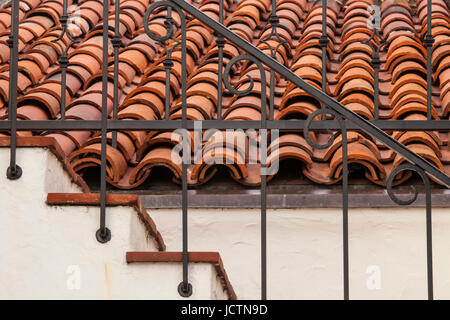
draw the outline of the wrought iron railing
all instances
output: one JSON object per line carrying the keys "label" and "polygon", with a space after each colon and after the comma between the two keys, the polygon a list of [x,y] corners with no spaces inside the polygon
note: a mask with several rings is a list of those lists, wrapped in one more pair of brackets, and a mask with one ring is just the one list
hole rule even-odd
{"label": "wrought iron railing", "polygon": [[[224,26],[224,1],[219,0],[219,22],[201,11],[194,5],[184,0],[168,0],[152,2],[145,13],[144,26],[146,33],[164,49],[164,64],[166,79],[164,109],[165,120],[118,120],[119,49],[123,46],[119,32],[119,14],[115,15],[113,33],[109,32],[112,24],[106,23],[110,8],[110,0],[103,0],[103,18],[102,101],[101,120],[66,120],[66,75],[68,64],[67,51],[75,41],[67,34],[68,18],[67,12],[68,0],[63,1],[64,9],[60,19],[62,30],[60,37],[54,41],[62,48],[59,63],[61,71],[61,96],[60,117],[52,120],[17,121],[17,96],[19,0],[11,0],[11,31],[9,41],[10,51],[8,119],[0,122],[0,130],[7,131],[11,134],[10,163],[7,172],[8,179],[19,179],[23,173],[16,161],[16,131],[37,130],[101,130],[100,226],[96,234],[98,241],[104,243],[110,240],[111,232],[106,225],[106,197],[107,133],[112,132],[111,147],[117,147],[117,131],[195,129],[195,121],[187,119],[187,79],[186,14],[197,20],[217,34],[216,43],[218,47],[217,119],[202,120],[202,129],[257,129],[261,137],[261,271],[261,299],[267,298],[266,176],[267,130],[303,130],[305,138],[313,148],[321,149],[328,148],[340,133],[342,137],[342,194],[343,222],[343,299],[349,299],[348,191],[348,163],[347,130],[358,130],[372,137],[394,151],[409,162],[394,169],[387,180],[387,191],[392,200],[400,205],[409,205],[417,199],[417,189],[410,200],[401,200],[393,192],[394,179],[403,171],[416,171],[425,184],[426,200],[427,264],[428,298],[433,299],[431,203],[431,189],[429,176],[449,188],[450,178],[428,161],[403,145],[383,130],[438,130],[445,131],[450,130],[450,120],[436,120],[432,118],[432,51],[433,45],[432,22],[432,0],[427,0],[427,31],[423,41],[427,51],[427,120],[420,121],[402,120],[379,120],[379,85],[380,51],[387,45],[380,33],[380,1],[375,1],[373,34],[364,42],[372,47],[373,53],[372,66],[374,70],[374,120],[366,120],[327,94],[327,51],[330,41],[327,31],[327,12],[332,1],[322,0],[322,35],[318,41],[322,50],[322,91],[305,81],[275,58],[280,46],[284,45],[285,40],[278,32],[280,24],[277,14],[277,0],[272,0],[269,20],[271,31],[266,38],[260,39],[270,50],[270,56]],[[321,108],[311,113],[306,120],[274,120],[274,90],[276,73],[321,103]],[[233,95],[246,96],[254,87],[257,81],[261,88],[261,120],[246,120],[236,121],[224,120],[222,116],[222,101],[225,88]],[[181,296],[188,297],[192,294],[188,271],[188,219],[187,142],[184,136],[182,171],[182,207],[183,279],[178,289]],[[170,120],[171,100],[171,73],[174,67],[173,52],[179,52],[181,64],[180,73],[181,120]],[[243,60],[256,65],[260,78],[256,80],[249,76],[249,87],[245,90],[233,88],[229,78],[234,66]],[[166,32],[163,36],[154,34],[147,25],[154,12],[164,12]],[[321,145],[311,139],[309,132],[318,130],[334,130],[328,142]],[[245,54],[233,57],[225,63],[223,50],[227,42],[243,50]],[[111,68],[113,69],[114,95],[112,114],[107,113],[108,84]],[[113,62],[110,68],[108,48],[109,40],[113,48]],[[114,11],[120,13],[120,3],[116,0]],[[69,43],[62,45],[60,40],[69,36]],[[270,89],[268,102],[266,88]]]}

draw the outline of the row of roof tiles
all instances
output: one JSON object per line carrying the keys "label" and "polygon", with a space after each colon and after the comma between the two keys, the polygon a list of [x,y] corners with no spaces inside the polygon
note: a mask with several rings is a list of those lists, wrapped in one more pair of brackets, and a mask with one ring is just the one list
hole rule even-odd
{"label": "row of roof tiles", "polygon": [[[164,114],[166,73],[164,68],[165,50],[144,32],[143,19],[149,0],[125,0],[121,2],[119,31],[123,45],[119,54],[119,119],[181,119],[181,54],[178,47],[172,51],[173,66],[170,72],[170,115]],[[407,1],[383,1],[381,8],[382,37],[389,42],[386,52],[381,54],[380,89],[380,119],[426,119],[426,51],[422,45],[426,30],[426,0],[419,1],[413,8]],[[372,49],[362,41],[369,40],[372,30],[368,22],[372,0],[329,1],[327,15],[327,35],[330,40],[327,47],[327,93],[366,119],[374,119],[374,70],[372,66]],[[62,32],[58,22],[62,0],[26,2],[28,10],[20,17],[20,34],[27,34],[29,23],[48,23],[44,30],[37,28],[20,49],[18,117],[22,119],[55,119],[59,117],[61,97],[61,71],[56,62],[69,40],[63,37],[58,44],[51,42]],[[102,56],[102,1],[88,0],[71,6],[70,34],[82,41],[69,50],[69,66],[67,70],[66,119],[101,120],[102,98],[101,70]],[[155,168],[163,166],[171,170],[175,182],[181,182],[181,168],[175,151],[181,136],[167,132],[123,131],[118,133],[117,148],[110,146],[112,134],[108,133],[107,162],[108,182],[119,188],[135,188],[144,182]],[[277,2],[277,13],[280,20],[275,32],[285,41],[276,49],[275,58],[318,89],[322,87],[322,52],[319,41],[322,34],[322,1],[283,0]],[[199,21],[187,16],[187,117],[194,120],[215,119],[218,111],[218,48],[215,35]],[[190,186],[209,182],[225,158],[234,164],[226,164],[233,179],[245,185],[254,186],[260,183],[259,165],[248,163],[257,160],[251,150],[258,138],[246,136],[244,146],[225,144],[227,133],[210,134],[201,142],[202,158],[198,164],[189,166],[188,179]],[[299,161],[299,172],[315,183],[336,184],[342,177],[342,146],[339,136],[327,150],[312,149],[301,134],[292,132],[273,140],[268,149],[268,165],[291,158]],[[449,9],[443,0],[433,0],[432,33],[436,39],[432,57],[434,76],[432,117],[447,119],[450,106],[450,26]],[[236,4],[225,1],[224,23],[232,30],[270,55],[268,44],[275,47],[270,24],[271,1],[244,0]],[[222,118],[228,120],[257,120],[261,118],[261,78],[257,65],[242,60],[232,67],[231,82],[237,90],[249,89],[249,76],[253,77],[253,85],[247,96],[232,95],[223,85]],[[404,160],[369,137],[356,132],[349,132],[348,163],[357,163],[365,169],[367,179],[383,186],[390,171]],[[83,173],[88,167],[98,167],[101,152],[100,133],[62,131],[57,133],[43,133],[58,140],[76,172]],[[274,119],[303,119],[319,108],[320,104],[305,92],[275,75]],[[444,171],[450,171],[448,138],[440,132],[398,132],[391,133],[397,139]],[[164,22],[167,8],[154,11],[149,20],[149,29],[160,37],[166,33]],[[3,62],[0,74],[0,95],[3,101],[0,116],[7,118],[7,86],[9,65]],[[219,20],[219,0],[205,0],[195,5],[212,18]],[[113,50],[109,50],[108,114],[112,115],[113,99]],[[227,41],[223,49],[224,65],[242,52]],[[108,19],[111,39],[114,33],[114,10],[111,6]],[[180,20],[176,12],[172,12],[178,39]],[[319,133],[311,137],[317,141],[327,141],[328,135]],[[10,54],[0,47],[0,58]],[[267,80],[266,94],[269,103],[270,86]],[[397,182],[405,181],[409,175],[403,175]],[[10,26],[5,25],[5,37]],[[267,68],[266,79],[271,79]],[[175,43],[171,40],[168,44],[169,48]]]}

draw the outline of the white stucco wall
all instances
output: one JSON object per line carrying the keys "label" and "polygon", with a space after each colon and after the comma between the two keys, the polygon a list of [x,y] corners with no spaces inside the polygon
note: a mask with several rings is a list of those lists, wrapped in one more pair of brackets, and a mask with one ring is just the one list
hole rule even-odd
{"label": "white stucco wall", "polygon": [[[159,298],[180,299],[176,290],[182,276],[180,263],[125,263],[126,251],[156,251],[155,243],[147,234],[134,209],[129,207],[110,207],[107,212],[107,225],[112,231],[112,240],[106,244],[99,244],[94,237],[99,225],[99,211],[97,207],[75,206],[46,206],[45,201],[48,192],[81,192],[80,188],[71,182],[60,163],[52,153],[44,148],[18,148],[17,160],[25,174],[17,181],[9,181],[4,174],[0,174],[0,258],[0,299],[30,298],[87,299],[131,298],[142,299]],[[423,209],[396,207],[388,209],[351,209],[349,217],[350,253],[350,299],[426,299],[426,264],[425,213]],[[268,210],[268,297],[275,299],[342,299],[343,294],[342,267],[342,218],[340,209],[290,209],[286,210]],[[194,251],[217,251],[221,254],[225,268],[239,299],[258,299],[260,295],[260,210],[189,209],[189,250]],[[435,299],[450,299],[450,209],[433,209],[434,271]],[[225,298],[225,293],[211,264],[197,263],[190,265],[190,280],[194,287],[194,299]],[[169,251],[181,251],[181,209],[148,210],[162,235]],[[9,163],[9,149],[0,147],[0,168],[6,169]]]}
{"label": "white stucco wall", "polygon": [[[386,209],[351,209],[349,213],[350,299],[426,299],[426,262],[425,213],[423,209],[397,208]],[[290,209],[286,210],[268,210],[268,297],[275,299],[343,299],[342,215],[339,209]],[[189,209],[189,249],[193,251],[219,251],[237,295],[241,299],[258,299],[260,295],[260,221],[259,210]],[[450,209],[433,209],[434,294],[436,299],[450,299]],[[181,246],[181,210],[169,209],[149,210],[164,239],[168,250],[179,250]]]}
{"label": "white stucco wall", "polygon": [[[121,286],[123,290],[117,295],[128,299],[186,299],[179,295],[177,289],[179,284],[182,280],[182,263],[159,263],[161,262],[151,263],[146,262],[142,263],[131,263],[127,268],[127,273],[121,275],[120,282],[116,284]],[[189,280],[192,286],[193,292],[189,299],[212,300],[216,299],[223,300],[227,299],[227,294],[220,282],[213,264],[209,263],[191,263],[188,268]]]}
{"label": "white stucco wall", "polygon": [[[10,157],[10,152],[9,148],[0,148],[0,169],[2,173],[0,176],[0,184],[3,190],[2,195],[6,199],[29,199],[30,202],[45,202],[48,193],[53,192],[82,192],[81,188],[76,184],[71,182],[70,176],[64,168],[61,162],[49,149],[40,147],[29,147],[25,148],[17,148],[16,163],[22,168],[23,174],[21,178],[17,180],[8,180],[6,176],[6,171],[9,165]],[[20,206],[24,204],[16,201],[8,201],[7,206],[13,211],[15,205]]]}
{"label": "white stucco wall", "polygon": [[[1,205],[0,216],[0,299],[141,299],[178,298],[177,287],[182,277],[182,263],[126,263],[126,251],[157,251],[156,242],[149,237],[134,208],[122,206],[107,208],[107,225],[112,231],[112,240],[105,244],[100,244],[95,237],[95,233],[99,226],[99,208],[84,206],[47,206],[45,202],[48,192],[81,192],[80,188],[71,182],[58,159],[46,148],[19,148],[17,154],[17,162],[23,170],[23,176],[15,181],[8,180],[5,175],[0,174],[0,201]],[[226,297],[213,265],[205,263],[195,263],[190,266],[191,276],[190,281],[195,285],[192,299],[209,299]],[[9,149],[0,147],[0,168],[6,169],[9,164]]]}

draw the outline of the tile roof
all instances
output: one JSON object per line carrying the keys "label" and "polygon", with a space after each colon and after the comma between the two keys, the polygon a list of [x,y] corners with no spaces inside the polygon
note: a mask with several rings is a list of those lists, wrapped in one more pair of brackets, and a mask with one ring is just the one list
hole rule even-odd
{"label": "tile roof", "polygon": [[[383,38],[390,43],[381,55],[379,119],[395,119],[424,120],[427,112],[426,53],[423,42],[426,32],[426,0],[412,2],[387,0],[381,4],[381,29]],[[42,120],[59,118],[61,98],[61,71],[57,62],[61,52],[71,42],[67,36],[53,42],[61,33],[62,0],[22,0],[20,4],[18,98],[18,119]],[[326,32],[330,40],[327,47],[327,93],[353,111],[367,119],[374,119],[374,75],[371,46],[362,42],[369,39],[373,31],[367,23],[373,0],[349,0],[345,1],[329,1]],[[165,52],[160,44],[149,38],[143,27],[145,10],[153,0],[122,0],[120,4],[119,29],[122,45],[119,55],[119,119],[159,120],[165,118]],[[69,1],[69,34],[78,41],[68,51],[69,65],[67,69],[66,119],[101,120],[102,86],[101,82],[103,7],[100,0]],[[181,161],[174,161],[173,149],[179,142],[182,136],[160,131],[119,131],[116,149],[111,146],[112,134],[108,132],[107,163],[107,181],[113,186],[124,189],[137,188],[148,178],[152,169],[163,166],[171,170],[174,183],[181,183]],[[292,0],[279,0],[276,5],[280,22],[276,32],[286,41],[276,49],[276,59],[312,85],[322,88],[322,52],[319,41],[322,34],[322,1]],[[207,120],[217,118],[218,71],[218,48],[215,34],[199,21],[187,16],[187,118],[193,120]],[[259,166],[248,162],[256,138],[238,133],[217,132],[203,137],[201,162],[189,166],[188,181],[191,186],[204,184],[214,178],[219,160],[233,160],[233,164],[225,163],[232,178],[243,185],[256,186],[260,184]],[[322,184],[336,184],[342,179],[342,141],[338,137],[328,149],[320,150],[311,148],[300,132],[281,132],[279,138],[269,143],[268,163],[290,159],[299,161],[299,171],[292,174],[305,176],[312,182]],[[432,118],[437,119],[450,119],[450,9],[444,0],[432,0],[432,32],[435,39],[432,58],[434,82],[432,92]],[[271,32],[270,20],[271,4],[270,0],[242,0],[237,3],[225,1],[224,21],[228,28],[270,55],[268,43],[275,47],[274,43],[261,41]],[[351,169],[357,164],[364,169],[366,179],[378,185],[385,185],[390,172],[405,160],[368,136],[351,130],[348,134],[348,159]],[[243,61],[231,69],[231,82],[238,91],[249,88],[250,76],[255,80],[249,96],[236,96],[224,89],[222,118],[228,120],[259,120],[261,116],[261,77],[256,65]],[[19,136],[43,135],[55,137],[74,170],[81,175],[87,168],[100,166],[101,136],[99,132],[77,131],[62,131],[54,133],[18,132]],[[392,131],[392,136],[450,175],[450,151],[448,134],[436,131],[420,132]],[[304,119],[320,107],[320,103],[301,89],[275,75],[274,119]],[[0,9],[0,118],[7,119],[9,53],[10,3]],[[170,119],[181,119],[181,54],[179,49],[174,49],[170,81]],[[149,28],[154,34],[165,35],[166,8],[154,12],[149,19]],[[204,0],[194,4],[212,18],[219,20],[219,0]],[[110,116],[113,108],[112,50],[109,46],[110,70],[107,106]],[[224,47],[224,65],[243,52],[228,41]],[[110,5],[108,20],[111,39],[114,34],[114,6]],[[246,142],[229,146],[218,142],[228,138]],[[180,18],[174,10],[175,34],[180,31]],[[325,142],[328,134],[314,133],[312,139]],[[408,173],[398,178],[398,184],[408,179]]]}

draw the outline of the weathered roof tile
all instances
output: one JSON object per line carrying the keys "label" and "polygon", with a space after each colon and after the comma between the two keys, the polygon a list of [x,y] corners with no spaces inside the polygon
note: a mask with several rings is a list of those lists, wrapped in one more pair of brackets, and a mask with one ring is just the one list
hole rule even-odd
{"label": "weathered roof tile", "polygon": [[[127,120],[181,119],[181,49],[176,46],[172,54],[173,66],[170,70],[169,114],[165,113],[166,87],[165,50],[147,35],[143,27],[145,11],[152,0],[125,0],[120,3],[119,29],[122,45],[119,51],[118,119]],[[427,0],[421,0],[411,7],[411,2],[387,0],[381,4],[381,34],[389,42],[381,56],[379,111],[380,119],[427,119],[426,51],[423,42],[426,32]],[[59,119],[61,98],[61,70],[57,64],[62,50],[71,43],[67,35],[55,43],[61,31],[62,0],[25,0],[20,2],[19,31],[18,118],[26,120]],[[373,0],[343,1],[328,1],[327,22],[327,93],[353,111],[367,119],[374,119],[374,70],[372,66],[372,48],[366,43],[373,32],[368,21]],[[68,56],[66,104],[66,119],[100,120],[103,88],[101,83],[103,7],[100,0],[69,2],[69,34],[80,41],[70,47]],[[171,132],[121,131],[117,135],[117,148],[111,147],[112,133],[107,134],[107,180],[115,187],[127,189],[139,187],[159,167],[169,168],[174,183],[181,183],[181,160],[175,151],[182,137]],[[275,4],[280,22],[275,31],[285,42],[277,48],[274,57],[313,86],[322,89],[322,51],[319,40],[322,35],[322,1],[280,0]],[[206,120],[218,118],[218,47],[215,34],[199,21],[187,16],[187,119]],[[220,166],[225,165],[233,179],[246,186],[256,186],[261,182],[259,164],[248,163],[249,159],[260,161],[258,153],[251,154],[256,142],[255,137],[241,137],[245,147],[218,142],[217,137],[227,137],[221,132],[204,137],[200,147],[204,152],[199,162],[188,167],[188,181],[190,185],[204,184],[213,179]],[[326,150],[313,150],[299,132],[282,132],[278,138],[268,137],[268,166],[290,159],[298,160],[299,170],[294,175],[304,175],[315,183],[329,184],[338,183],[342,177],[342,148],[340,135]],[[450,18],[448,5],[442,0],[432,0],[432,33],[435,39],[432,51],[433,74],[432,117],[447,119],[450,115]],[[238,4],[225,0],[224,22],[230,29],[269,55],[278,42],[270,38],[272,31],[269,19],[272,7],[270,0],[242,0]],[[223,85],[222,118],[228,120],[261,120],[261,72],[252,62],[240,61],[230,69],[230,82],[233,87],[241,91],[250,88],[249,94],[241,97],[234,95]],[[348,135],[348,152],[350,168],[355,164],[363,168],[366,178],[375,184],[384,185],[390,172],[405,160],[362,134],[350,131]],[[63,131],[55,133],[40,133],[56,138],[75,171],[82,174],[87,168],[100,166],[100,132]],[[321,107],[320,102],[275,74],[274,119],[304,119]],[[392,136],[443,170],[449,171],[448,143],[439,132],[394,131]],[[0,119],[7,119],[9,71],[9,49],[7,43],[10,25],[10,6],[6,5],[0,12]],[[161,36],[166,34],[165,17],[168,9],[162,8],[153,13],[148,22],[150,31]],[[113,49],[109,45],[107,100],[108,115],[112,115],[113,97]],[[194,4],[213,19],[219,19],[219,4],[217,0],[204,0]],[[242,51],[227,41],[223,47],[224,67]],[[325,132],[311,132],[311,139],[324,144],[331,136]],[[110,40],[114,34],[115,11],[111,5],[108,20]],[[270,101],[270,70],[265,69],[267,107]],[[175,36],[179,39],[180,17],[172,10]],[[394,183],[400,183],[409,178],[409,174],[401,174]],[[195,137],[191,132],[189,144],[194,153]],[[24,136],[36,133],[19,132]]]}

